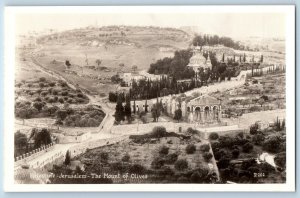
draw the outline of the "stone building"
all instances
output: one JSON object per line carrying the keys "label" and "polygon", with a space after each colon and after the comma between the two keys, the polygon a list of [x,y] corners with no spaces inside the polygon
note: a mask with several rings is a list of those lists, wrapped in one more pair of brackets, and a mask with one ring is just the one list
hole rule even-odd
{"label": "stone building", "polygon": [[219,123],[221,120],[221,104],[220,100],[208,95],[203,95],[198,97],[194,98],[182,96],[169,96],[157,99],[153,99],[145,101],[146,100],[131,101],[132,112],[138,113],[143,111],[147,112],[151,112],[152,107],[158,102],[160,103],[163,112],[171,117],[175,116],[175,111],[180,108],[182,112],[183,119],[190,123],[198,123],[202,124],[211,123]]}
{"label": "stone building", "polygon": [[189,101],[186,105],[187,105],[188,121],[191,122],[209,123],[219,122],[221,117],[221,101],[213,97],[207,95],[203,95],[203,96],[198,97]]}
{"label": "stone building", "polygon": [[193,69],[195,72],[196,73],[200,71],[200,68],[203,68],[204,70],[204,71],[208,69],[212,69],[212,66],[211,61],[209,56],[207,56],[207,58],[204,57],[203,52],[200,46],[195,46],[193,50],[193,55],[190,59],[189,64],[187,66]]}

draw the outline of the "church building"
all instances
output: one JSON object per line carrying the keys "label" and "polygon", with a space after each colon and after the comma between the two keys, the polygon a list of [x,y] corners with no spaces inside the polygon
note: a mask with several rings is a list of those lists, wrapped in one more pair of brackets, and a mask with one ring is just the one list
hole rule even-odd
{"label": "church building", "polygon": [[211,61],[209,56],[207,56],[207,58],[204,57],[202,48],[199,46],[195,46],[193,50],[193,55],[190,59],[189,64],[187,66],[193,69],[195,73],[199,72],[202,67],[205,72],[208,69],[212,69],[212,66]]}

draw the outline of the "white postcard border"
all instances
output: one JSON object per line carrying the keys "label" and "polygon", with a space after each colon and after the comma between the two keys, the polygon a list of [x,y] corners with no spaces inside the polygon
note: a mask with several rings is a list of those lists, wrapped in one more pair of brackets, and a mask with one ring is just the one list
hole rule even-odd
{"label": "white postcard border", "polygon": [[[50,192],[77,191],[151,191],[248,191],[263,191],[267,192],[282,191],[295,191],[295,6],[278,5],[276,6],[182,6],[103,6],[99,7],[79,6],[74,7],[70,6],[62,7],[55,6],[51,7],[42,7],[38,6],[32,7],[5,7],[5,43],[4,94],[4,127],[4,190],[11,192],[39,192],[43,191]],[[14,162],[13,155],[14,107],[14,79],[15,51],[14,47],[15,39],[15,16],[19,13],[59,13],[57,12],[70,13],[127,13],[195,13],[199,12],[204,13],[212,13],[216,12],[223,13],[271,13],[278,12],[286,14],[286,88],[286,123],[287,139],[286,150],[287,160],[286,168],[287,172],[285,184],[75,184],[14,184]]]}

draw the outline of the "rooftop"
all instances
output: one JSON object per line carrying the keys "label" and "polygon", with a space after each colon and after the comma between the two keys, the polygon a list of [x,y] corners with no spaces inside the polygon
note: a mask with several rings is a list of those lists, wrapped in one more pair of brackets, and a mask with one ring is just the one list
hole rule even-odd
{"label": "rooftop", "polygon": [[203,106],[210,105],[219,105],[220,103],[221,102],[217,99],[211,96],[207,95],[203,95],[201,96],[191,100],[190,103],[190,104],[195,105],[199,105]]}

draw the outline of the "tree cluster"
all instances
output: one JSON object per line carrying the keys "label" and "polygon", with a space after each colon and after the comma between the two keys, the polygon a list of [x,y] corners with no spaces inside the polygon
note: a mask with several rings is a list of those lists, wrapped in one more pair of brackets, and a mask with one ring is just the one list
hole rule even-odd
{"label": "tree cluster", "polygon": [[132,121],[131,111],[130,96],[128,95],[125,96],[125,104],[123,107],[123,103],[124,95],[120,94],[119,93],[117,100],[117,102],[115,110],[115,121],[118,123],[122,122],[120,121],[125,121],[125,117],[129,123]]}
{"label": "tree cluster", "polygon": [[239,42],[234,41],[232,38],[228,37],[220,37],[217,35],[209,36],[211,35],[196,35],[193,40],[192,43],[194,46],[200,46],[207,45],[211,46],[216,45],[224,45],[224,46],[239,50],[250,50],[249,47],[247,47],[243,45]]}

